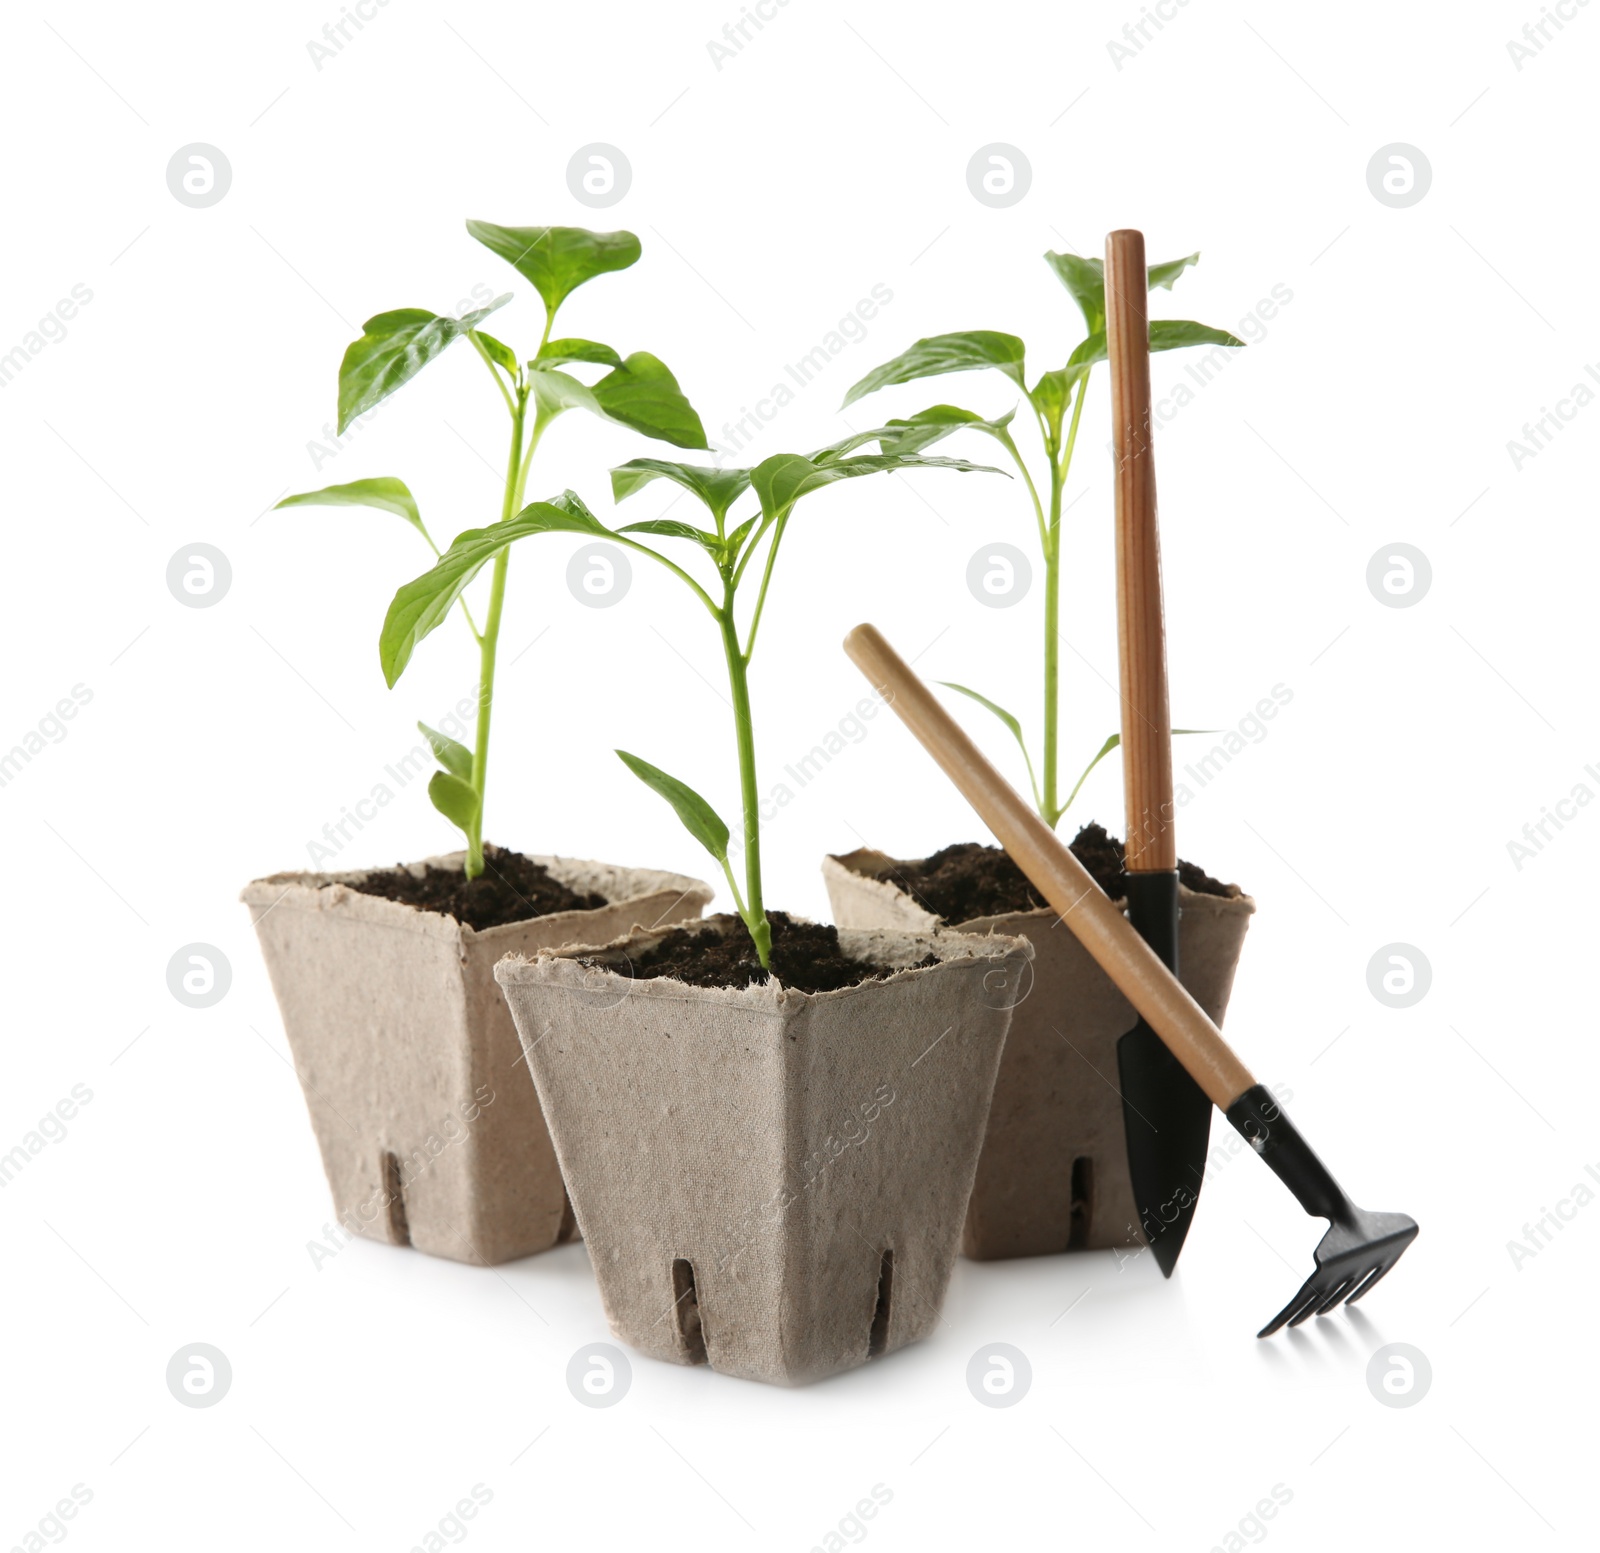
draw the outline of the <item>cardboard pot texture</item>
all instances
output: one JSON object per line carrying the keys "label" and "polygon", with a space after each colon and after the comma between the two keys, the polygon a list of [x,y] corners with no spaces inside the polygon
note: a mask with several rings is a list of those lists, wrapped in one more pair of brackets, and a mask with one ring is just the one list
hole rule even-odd
{"label": "cardboard pot texture", "polygon": [[[1145,1244],[1128,1171],[1122,1104],[1117,1088],[1116,1042],[1136,1021],[1131,1006],[1053,910],[1046,908],[954,924],[953,931],[1021,935],[1033,943],[1032,982],[1017,1003],[996,1087],[963,1236],[963,1252],[976,1260]],[[1222,1023],[1254,901],[1240,891],[1227,898],[1193,892],[1180,885],[1180,975],[1185,986],[1215,1022]],[[941,924],[900,888],[870,875],[901,863],[873,850],[826,857],[823,869],[835,919],[842,926],[927,931]]]}
{"label": "cardboard pot texture", "polygon": [[[572,943],[603,943],[635,926],[698,919],[713,892],[702,882],[673,874],[553,857],[538,857],[555,877],[577,890],[599,892],[611,903],[597,910],[556,913],[479,932],[447,916],[350,889],[362,873],[285,873],[255,881],[244,888],[323,1159],[339,1221],[352,1233],[461,1261],[491,1265],[545,1250],[573,1232],[563,1184],[533,1088],[521,1070],[518,1037],[492,972],[501,955]],[[461,867],[460,852],[408,866]]]}
{"label": "cardboard pot texture", "polygon": [[[630,960],[664,935],[633,933],[584,965],[570,951],[504,959],[495,970],[516,1020],[614,1334],[652,1357],[784,1385],[813,1381],[920,1339],[936,1324],[953,1264],[1013,1000],[1032,950],[1018,938],[943,933],[840,932],[847,955],[903,968],[888,978],[813,996],[771,983],[739,989],[694,987],[670,978],[632,979]],[[722,932],[738,919],[711,919]]]}

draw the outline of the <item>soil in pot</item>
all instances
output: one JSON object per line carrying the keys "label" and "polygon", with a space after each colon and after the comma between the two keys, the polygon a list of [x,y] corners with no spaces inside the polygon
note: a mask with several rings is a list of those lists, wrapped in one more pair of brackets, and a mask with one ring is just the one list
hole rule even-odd
{"label": "soil in pot", "polygon": [[[854,959],[841,948],[837,927],[796,920],[779,911],[767,916],[772,930],[772,975],[762,968],[743,920],[733,915],[714,916],[696,929],[675,929],[632,963],[636,975],[671,978],[693,986],[738,988],[766,984],[774,976],[785,987],[807,993],[838,991],[909,968]],[[912,968],[922,968],[939,962],[931,955]]]}
{"label": "soil in pot", "polygon": [[[924,860],[898,863],[872,876],[901,888],[933,915],[950,924],[1040,909],[1047,903],[1009,855],[1001,848],[976,842],[948,846]],[[1124,844],[1095,822],[1082,827],[1069,847],[1112,901],[1125,897]],[[1197,893],[1229,898],[1236,892],[1191,862],[1179,860],[1180,883]]]}
{"label": "soil in pot", "polygon": [[462,869],[428,864],[420,875],[404,866],[373,872],[351,882],[350,888],[427,911],[442,913],[477,931],[565,911],[595,910],[610,904],[603,895],[576,890],[554,877],[544,865],[517,851],[486,845],[484,873],[469,880]]}

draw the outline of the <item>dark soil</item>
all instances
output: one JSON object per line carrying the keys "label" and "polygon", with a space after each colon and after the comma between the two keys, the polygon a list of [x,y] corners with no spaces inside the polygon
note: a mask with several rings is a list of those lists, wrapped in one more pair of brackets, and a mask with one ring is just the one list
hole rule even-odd
{"label": "dark soil", "polygon": [[[1016,864],[1002,849],[973,842],[948,847],[919,863],[905,863],[879,872],[875,877],[902,888],[922,906],[946,923],[954,924],[980,918],[1034,910],[1047,904]],[[1069,847],[1111,900],[1125,897],[1123,843],[1097,824],[1084,825]],[[1232,895],[1232,888],[1212,878],[1195,864],[1179,860],[1180,881],[1192,891],[1226,897]]]}
{"label": "dark soil", "polygon": [[[739,988],[769,982],[742,919],[732,914],[707,919],[705,924],[692,929],[675,929],[632,963],[637,977],[671,977],[694,986]],[[862,962],[843,953],[835,926],[797,922],[783,912],[768,913],[773,938],[772,969],[783,986],[808,993],[835,991],[894,974],[899,967]],[[932,955],[918,966],[939,963]]]}
{"label": "dark soil", "polygon": [[564,911],[597,909],[608,904],[604,896],[576,892],[553,877],[544,866],[517,852],[486,845],[484,873],[469,881],[460,869],[429,865],[420,877],[403,866],[369,874],[351,889],[450,916],[477,931]]}

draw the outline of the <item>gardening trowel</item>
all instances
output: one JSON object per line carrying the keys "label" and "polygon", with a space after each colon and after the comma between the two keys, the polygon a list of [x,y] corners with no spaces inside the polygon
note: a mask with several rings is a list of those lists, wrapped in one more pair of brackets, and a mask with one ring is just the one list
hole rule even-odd
{"label": "gardening trowel", "polygon": [[[1104,276],[1112,407],[1122,752],[1126,811],[1125,871],[1128,920],[1170,971],[1178,974],[1179,900],[1163,608],[1152,434],[1145,246],[1139,230],[1118,230],[1107,237]],[[1142,1017],[1118,1042],[1118,1069],[1131,1183],[1144,1235],[1164,1275],[1170,1276],[1183,1246],[1198,1200],[1209,1142],[1211,1102]]]}

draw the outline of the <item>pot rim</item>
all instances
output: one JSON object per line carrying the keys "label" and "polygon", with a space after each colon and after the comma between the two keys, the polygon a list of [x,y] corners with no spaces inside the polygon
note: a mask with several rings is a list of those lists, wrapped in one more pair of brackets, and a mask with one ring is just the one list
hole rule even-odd
{"label": "pot rim", "polygon": [[[417,927],[459,935],[464,942],[488,942],[524,931],[530,924],[585,923],[600,913],[675,890],[679,903],[698,900],[702,912],[716,893],[707,882],[661,869],[637,868],[565,855],[523,854],[566,884],[568,875],[582,869],[608,870],[626,879],[631,887],[628,893],[607,901],[604,906],[545,913],[479,930],[446,913],[351,888],[374,873],[391,871],[393,864],[338,871],[289,870],[254,879],[241,890],[240,901],[270,911],[285,903],[309,911],[331,906],[357,907],[359,916],[375,924],[400,928]],[[428,866],[458,868],[465,855],[463,849],[397,865],[419,877]]]}
{"label": "pot rim", "polygon": [[[732,1003],[759,1012],[782,1014],[802,1004],[826,1004],[956,968],[983,962],[1032,961],[1035,952],[1030,940],[1013,934],[961,932],[945,928],[914,932],[891,929],[838,929],[842,942],[849,939],[880,958],[886,951],[909,962],[888,976],[869,978],[848,987],[814,993],[784,986],[775,976],[766,983],[735,987],[701,987],[666,976],[635,977],[605,965],[583,965],[579,959],[607,955],[627,957],[629,948],[647,947],[678,928],[721,930],[721,924],[739,921],[734,913],[720,913],[691,924],[681,922],[658,928],[635,928],[601,945],[566,944],[537,950],[533,955],[511,951],[495,963],[495,979],[503,986],[534,983],[615,997],[620,987],[626,996],[638,992],[663,1001]],[[935,966],[917,966],[914,962],[932,953],[939,957]]]}
{"label": "pot rim", "polygon": [[[863,846],[844,854],[825,854],[822,867],[825,877],[835,870],[849,876],[853,881],[881,888],[906,901],[912,909],[925,915],[932,927],[954,932],[974,933],[993,930],[995,924],[1024,920],[1054,921],[1059,915],[1052,906],[1046,906],[1027,911],[997,913],[949,923],[927,911],[904,887],[891,881],[875,878],[862,865],[869,859],[877,860],[873,866],[922,863],[926,858],[898,859],[869,846]],[[1228,884],[1230,894],[1226,896],[1192,890],[1179,879],[1178,894],[1182,910],[1238,911],[1244,915],[1255,914],[1257,907],[1256,900],[1235,883]],[[1126,906],[1126,897],[1119,897],[1113,904]]]}

